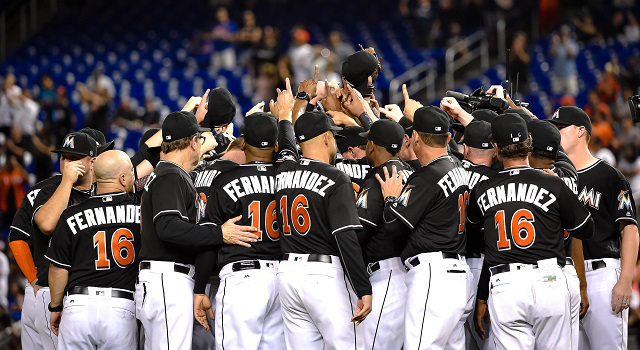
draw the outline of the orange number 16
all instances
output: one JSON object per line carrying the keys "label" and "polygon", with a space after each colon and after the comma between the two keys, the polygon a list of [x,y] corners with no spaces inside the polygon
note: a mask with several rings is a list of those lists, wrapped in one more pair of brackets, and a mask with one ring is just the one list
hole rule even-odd
{"label": "orange number 16", "polygon": [[[521,249],[526,249],[530,247],[535,240],[535,229],[533,222],[535,221],[533,213],[527,209],[518,209],[512,217],[510,226],[511,236],[516,246]],[[505,218],[505,214],[504,210],[500,210],[495,215],[495,224],[498,230],[498,237],[497,246],[498,250],[507,250],[511,249],[511,241],[507,238]]]}
{"label": "orange number 16", "polygon": [[[118,266],[123,268],[132,263],[135,256],[135,249],[133,245],[134,236],[132,232],[125,228],[120,228],[114,232],[111,238],[111,255]],[[100,231],[93,235],[93,246],[97,249],[98,259],[94,261],[96,270],[105,270],[110,268],[110,260],[107,256],[107,252],[106,231]]]}

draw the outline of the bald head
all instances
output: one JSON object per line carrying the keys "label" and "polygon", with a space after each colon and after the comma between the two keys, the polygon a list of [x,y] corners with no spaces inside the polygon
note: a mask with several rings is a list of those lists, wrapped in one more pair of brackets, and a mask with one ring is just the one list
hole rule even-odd
{"label": "bald head", "polygon": [[98,187],[99,193],[114,192],[130,192],[133,185],[133,166],[130,159],[126,153],[118,150],[110,150],[99,155],[96,159],[94,165],[94,173]]}

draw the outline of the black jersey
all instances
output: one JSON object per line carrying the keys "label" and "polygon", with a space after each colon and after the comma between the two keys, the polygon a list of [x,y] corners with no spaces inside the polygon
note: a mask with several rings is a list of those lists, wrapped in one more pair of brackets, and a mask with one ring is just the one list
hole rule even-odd
{"label": "black jersey", "polygon": [[[578,201],[574,195],[561,179],[528,167],[518,167],[501,171],[489,179],[477,184],[472,191],[469,200],[468,219],[471,224],[478,224],[484,226],[485,260],[489,266],[508,263],[519,263],[534,264],[539,260],[557,258],[560,265],[564,267],[565,257],[563,246],[563,229],[575,234],[590,220],[590,214]],[[582,233],[580,238],[590,238]]]}
{"label": "black jersey", "polygon": [[32,220],[34,208],[35,200],[40,190],[46,186],[52,185],[55,186],[59,185],[62,179],[62,175],[57,174],[42,181],[33,186],[25,195],[14,217],[10,226],[9,237],[9,242],[19,240],[28,242],[33,254],[33,242],[29,239],[32,237],[35,230],[32,225]]}
{"label": "black jersey", "polygon": [[177,164],[167,161],[160,161],[154,171],[149,177],[142,195],[141,213],[142,227],[142,245],[140,255],[142,260],[152,260],[169,261],[186,264],[193,264],[195,260],[195,247],[198,244],[187,239],[180,240],[179,236],[181,232],[174,233],[177,237],[171,241],[163,238],[156,226],[156,221],[163,216],[170,215],[178,217],[183,221],[192,224],[197,224],[203,216],[206,203],[206,198],[197,194],[190,175]]}
{"label": "black jersey", "polygon": [[[415,172],[408,180],[397,200],[391,205],[387,205],[389,213],[404,225],[395,224],[398,230],[402,230],[404,235],[408,235],[407,244],[401,255],[403,261],[418,254],[437,251],[461,254],[465,254],[466,239],[465,232],[465,219],[466,201],[468,194],[467,175],[459,160],[449,155],[445,155],[435,159]],[[387,220],[390,216],[385,214],[385,220]]]}
{"label": "black jersey", "polygon": [[[578,176],[577,172],[567,155],[560,151],[554,163],[554,167],[551,169],[565,184],[577,197]],[[564,246],[565,254],[568,258],[572,256],[572,240],[569,232],[565,230],[564,233]]]}
{"label": "black jersey", "polygon": [[258,241],[252,244],[249,248],[238,245],[223,244],[218,251],[216,267],[220,269],[227,264],[238,261],[259,259],[268,260],[280,260],[281,252],[279,241],[280,233],[276,215],[277,211],[277,204],[274,197],[275,171],[273,164],[257,162],[252,162],[227,171],[217,176],[208,192],[208,202],[204,221],[209,221],[220,225],[228,220],[241,215],[242,219],[236,224],[247,226],[253,226],[259,229],[256,233]]}
{"label": "black jersey", "polygon": [[212,161],[206,162],[198,166],[195,170],[190,173],[195,187],[198,193],[206,193],[208,188],[210,187],[214,179],[223,172],[227,171],[239,166],[238,164],[229,160],[217,159]]}
{"label": "black jersey", "polygon": [[343,172],[348,175],[352,182],[354,191],[358,193],[361,187],[363,182],[370,170],[370,166],[366,157],[354,160],[350,159],[346,159],[340,158],[335,160],[335,167]]}
{"label": "black jersey", "polygon": [[138,199],[124,192],[97,195],[68,208],[63,212],[57,225],[45,256],[53,265],[69,271],[69,279],[65,291],[77,286],[92,287],[109,287],[133,291],[138,269],[138,254],[140,247],[140,208]]}
{"label": "black jersey", "polygon": [[414,170],[415,171],[421,168],[422,166],[419,161],[420,160],[415,159],[414,160],[410,160],[406,162],[407,164],[411,166]]}
{"label": "black jersey", "polygon": [[414,169],[404,162],[398,159],[391,159],[383,164],[372,169],[365,179],[357,198],[356,203],[359,218],[362,224],[363,228],[358,234],[366,263],[378,261],[394,257],[399,257],[406,244],[406,237],[399,235],[397,230],[389,230],[389,226],[384,225],[383,214],[385,204],[380,185],[375,176],[377,174],[384,178],[384,169],[386,168],[391,175],[392,167],[395,166],[399,174],[403,175],[404,183],[413,173]]}
{"label": "black jersey", "polygon": [[[47,235],[40,231],[34,220],[36,214],[48,200],[52,197],[60,183],[43,187],[39,192],[33,204],[34,210],[31,218],[33,229],[33,236],[32,234],[34,249],[34,260],[37,270],[37,285],[48,287],[48,282],[49,260],[45,259],[45,254],[49,246],[51,235]],[[70,193],[68,207],[76,204],[89,198],[93,194],[94,188],[88,191],[83,191],[73,188]]]}
{"label": "black jersey", "polygon": [[[479,165],[465,159],[461,162],[467,172],[469,192],[478,184],[478,183],[489,179],[499,172],[499,170],[493,168],[485,165]],[[484,252],[484,245],[483,230],[481,226],[473,226],[469,227],[466,227],[466,235],[467,239],[466,248],[466,257],[477,257]]]}
{"label": "black jersey", "polygon": [[620,172],[603,161],[599,160],[594,164],[578,172],[578,199],[591,213],[595,226],[595,233],[592,239],[583,242],[584,260],[606,258],[620,258],[620,237],[619,222],[626,221],[637,225],[636,218],[636,208],[630,185],[624,176]]}

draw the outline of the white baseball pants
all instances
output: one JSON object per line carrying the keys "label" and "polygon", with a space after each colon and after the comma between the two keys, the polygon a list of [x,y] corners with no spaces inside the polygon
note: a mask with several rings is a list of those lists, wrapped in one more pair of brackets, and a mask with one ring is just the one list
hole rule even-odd
{"label": "white baseball pants", "polygon": [[580,322],[579,318],[581,298],[580,293],[580,282],[576,271],[574,265],[566,265],[563,269],[566,279],[566,281],[570,295],[570,313],[571,325],[570,329],[571,339],[571,350],[579,350],[579,336]]}
{"label": "white baseball pants", "polygon": [[47,350],[57,350],[58,338],[50,328],[50,316],[51,314],[48,309],[48,306],[50,302],[50,292],[49,287],[40,287],[36,295],[35,312],[35,325],[40,337],[42,345],[42,349]]}
{"label": "white baseball pants", "polygon": [[43,348],[41,339],[35,324],[36,310],[36,298],[33,287],[27,282],[25,289],[21,319],[22,324],[21,333],[21,344],[23,349],[41,349]]}

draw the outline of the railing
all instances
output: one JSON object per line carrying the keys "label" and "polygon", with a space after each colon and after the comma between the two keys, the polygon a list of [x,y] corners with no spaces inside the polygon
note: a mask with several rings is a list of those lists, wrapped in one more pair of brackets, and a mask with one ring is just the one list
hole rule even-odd
{"label": "railing", "polygon": [[[58,9],[57,0],[48,0],[48,6],[41,5],[44,1],[29,0],[31,1],[16,1],[3,9],[0,13],[0,61],[5,59],[11,50],[27,40],[29,36],[35,33],[43,22],[54,15]],[[39,13],[44,16],[38,17]]]}
{"label": "railing", "polygon": [[435,82],[437,74],[431,62],[426,61],[415,66],[392,80],[389,87],[390,103],[400,103],[403,99],[403,95],[401,91],[401,85],[409,82],[413,82],[406,87],[410,96],[426,88],[427,97],[427,101],[435,100]]}
{"label": "railing", "polygon": [[[446,85],[447,89],[455,89],[455,79],[454,75],[456,71],[480,57],[482,69],[485,70],[489,68],[489,45],[484,31],[478,31],[473,34],[456,43],[447,49],[445,54],[446,76]],[[457,54],[465,52],[462,56],[456,58]]]}

